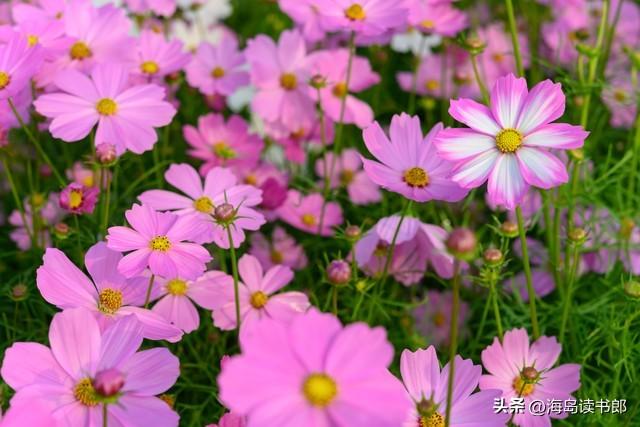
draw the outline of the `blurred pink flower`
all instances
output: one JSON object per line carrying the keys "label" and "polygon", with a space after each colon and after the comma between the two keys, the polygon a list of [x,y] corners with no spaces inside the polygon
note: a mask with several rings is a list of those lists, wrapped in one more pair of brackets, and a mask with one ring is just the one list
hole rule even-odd
{"label": "blurred pink flower", "polygon": [[274,230],[270,239],[261,233],[254,233],[251,237],[251,246],[249,253],[257,258],[265,270],[277,265],[282,265],[297,270],[305,268],[308,261],[303,247],[281,227],[277,226]]}
{"label": "blurred pink flower", "polygon": [[12,32],[5,44],[0,44],[0,101],[3,101],[14,96],[29,87],[30,81],[41,65],[43,60],[43,52],[40,46],[30,46],[28,38],[16,32]]}
{"label": "blurred pink flower", "polygon": [[[515,60],[513,53],[513,45],[509,35],[505,31],[502,25],[495,23],[482,28],[478,29],[477,35],[482,42],[486,44],[486,47],[478,57],[478,64],[481,76],[484,80],[485,86],[492,87],[495,83],[497,79],[504,75],[517,72]],[[523,65],[525,68],[529,66],[530,60],[530,56],[528,48],[528,38],[524,35],[518,33],[518,38]]]}
{"label": "blurred pink flower", "polygon": [[325,116],[324,125],[324,136],[318,119],[305,124],[297,130],[292,132],[287,130],[277,123],[265,123],[266,130],[267,134],[275,138],[277,143],[281,145],[285,151],[285,156],[287,160],[298,164],[302,164],[306,162],[307,155],[306,152],[308,146],[322,144],[323,137],[326,145],[332,144],[334,136],[334,122],[329,118]]}
{"label": "blurred pink flower", "polygon": [[546,57],[554,64],[558,63],[564,65],[572,65],[578,57],[578,52],[576,49],[576,45],[581,42],[585,42],[590,37],[589,12],[586,0],[564,1],[554,7],[553,10],[554,20],[542,24],[541,33],[542,38],[548,49],[546,51]]}
{"label": "blurred pink flower", "polygon": [[405,7],[405,0],[389,0],[385,1],[373,0],[318,0],[317,4],[321,17],[321,25],[327,31],[336,31],[353,32],[364,37],[371,37],[383,35],[389,30],[403,27],[407,22],[408,11]]}
{"label": "blurred pink flower", "polygon": [[[304,293],[292,291],[275,294],[292,280],[294,276],[293,272],[289,267],[277,265],[264,272],[257,258],[251,255],[245,254],[238,260],[238,268],[241,280],[239,288],[241,327],[244,333],[254,327],[262,318],[276,319],[280,321],[286,321],[294,316],[307,310],[310,305],[307,297]],[[236,319],[234,285],[232,280],[220,280],[212,290],[210,305],[215,326],[223,330],[231,330],[237,327]]]}
{"label": "blurred pink flower", "polygon": [[[37,245],[42,248],[47,248],[52,246],[51,237],[49,227],[54,225],[63,219],[66,214],[59,204],[59,193],[50,193],[45,200],[42,195],[37,194],[25,199],[23,202],[26,224],[30,231],[34,231],[33,224],[34,217],[41,225],[39,231],[35,237]],[[19,249],[25,251],[31,249],[32,243],[19,211],[16,209],[10,215],[8,221],[15,229],[11,231],[9,235],[11,240],[15,242]]]}
{"label": "blurred pink flower", "polygon": [[205,427],[246,427],[246,422],[244,416],[237,415],[233,413],[227,413],[221,417],[217,424],[211,424]]}
{"label": "blurred pink flower", "polygon": [[321,0],[279,0],[278,2],[281,9],[285,13],[296,23],[305,39],[309,42],[318,42],[325,36],[325,32],[321,24],[321,10],[320,8]]}
{"label": "blurred pink flower", "polygon": [[137,39],[136,50],[136,59],[132,73],[137,76],[140,76],[141,80],[160,82],[166,76],[181,71],[184,66],[190,61],[190,54],[183,52],[183,45],[180,41],[176,40],[167,41],[164,35],[155,32],[151,30],[144,30]]}
{"label": "blurred pink flower", "polygon": [[[532,238],[526,237],[529,254],[532,273],[532,283],[536,296],[540,298],[547,296],[555,289],[555,283],[548,253],[543,243]],[[523,271],[513,277],[506,280],[503,285],[508,292],[518,291],[521,299],[527,303],[529,299],[526,277]],[[522,257],[521,241],[517,238],[513,243],[513,252]]]}
{"label": "blurred pink flower", "polygon": [[270,319],[263,319],[241,337],[241,355],[233,356],[223,367],[218,379],[221,401],[233,412],[247,415],[248,426],[267,426],[288,424],[298,426],[324,425],[394,427],[400,426],[411,409],[411,404],[401,383],[387,369],[393,358],[393,348],[387,339],[385,330],[381,327],[371,328],[362,322],[343,327],[335,316],[312,309],[306,313],[296,316],[288,323]]}
{"label": "blurred pink flower", "polygon": [[125,0],[131,11],[140,14],[144,14],[148,12],[152,12],[157,15],[160,15],[165,17],[169,17],[173,15],[176,9],[177,4],[176,0]]}
{"label": "blurred pink flower", "polygon": [[56,426],[56,421],[48,407],[41,403],[32,401],[30,401],[17,405],[13,405],[9,407],[7,411],[2,417],[0,421],[0,427],[22,427],[26,426],[33,427],[49,427]]}
{"label": "blurred pink flower", "polygon": [[208,252],[203,246],[185,241],[193,241],[202,231],[201,223],[195,219],[193,215],[179,216],[169,212],[158,212],[149,206],[134,204],[131,209],[125,212],[125,217],[132,228],[121,226],[110,227],[106,237],[108,248],[118,252],[130,252],[118,262],[118,271],[128,278],[140,275],[147,266],[153,274],[165,277],[183,277],[187,279],[195,279],[206,270],[206,263],[212,259]]}
{"label": "blurred pink flower", "polygon": [[[427,292],[426,297],[426,301],[413,309],[412,314],[414,321],[416,331],[428,342],[439,348],[449,345],[451,315],[452,313],[453,295],[451,291],[440,291],[432,290]],[[462,300],[459,308],[458,321],[459,329],[458,333],[462,336],[466,335],[466,322],[469,315],[469,305]]]}
{"label": "blurred pink flower", "polygon": [[324,236],[332,236],[334,232],[333,228],[343,223],[342,209],[337,202],[326,202],[320,193],[314,193],[304,196],[298,190],[289,190],[287,198],[285,202],[277,211],[282,220],[294,227],[312,234],[318,234]]}
{"label": "blurred pink flower", "polygon": [[87,187],[77,183],[71,183],[60,192],[60,199],[59,197],[60,207],[74,214],[92,214],[98,199],[98,195],[100,191],[98,187]]}
{"label": "blurred pink flower", "polygon": [[452,37],[468,26],[468,19],[466,14],[452,5],[450,1],[426,0],[411,0],[406,3],[409,5],[408,23],[422,32],[429,34],[436,34],[448,37]]}

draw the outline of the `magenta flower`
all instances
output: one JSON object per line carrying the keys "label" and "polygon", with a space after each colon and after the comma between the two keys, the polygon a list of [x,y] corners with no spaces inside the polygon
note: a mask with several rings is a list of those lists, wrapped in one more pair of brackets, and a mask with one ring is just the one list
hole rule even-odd
{"label": "magenta flower", "polygon": [[[137,197],[142,203],[161,211],[173,211],[180,216],[189,215],[193,218],[190,220],[199,223],[200,233],[193,237],[193,241],[200,244],[215,242],[224,246],[228,240],[227,231],[214,222],[213,216],[216,207],[226,203],[239,207],[236,215],[239,221],[248,220],[260,222],[256,229],[265,222],[261,214],[252,208],[260,204],[262,199],[260,190],[250,185],[237,185],[237,177],[228,169],[216,167],[207,172],[203,185],[202,181],[196,170],[191,166],[185,163],[172,165],[165,173],[165,178],[170,184],[184,192],[187,196],[164,190],[149,190]],[[238,245],[245,240],[242,224],[236,224],[232,231],[238,228],[238,233],[233,233],[234,244]]]}
{"label": "magenta flower", "polygon": [[215,166],[222,166],[236,168],[240,170],[251,170],[258,164],[265,142],[256,135],[249,134],[249,127],[247,123],[241,116],[233,115],[226,121],[223,115],[211,113],[198,118],[198,127],[187,125],[183,127],[183,134],[186,141],[191,147],[188,151],[189,155],[205,162],[200,168],[200,173],[204,175]]}
{"label": "magenta flower", "polygon": [[[307,297],[304,293],[291,291],[274,294],[293,279],[293,272],[289,267],[279,265],[272,267],[265,273],[257,258],[246,253],[238,260],[238,269],[242,281],[239,288],[241,323],[244,332],[253,327],[263,318],[275,319],[281,321],[287,321],[297,314],[306,311],[310,305]],[[211,303],[213,321],[215,326],[223,330],[232,330],[236,328],[236,316],[233,280],[219,281],[213,291]]]}
{"label": "magenta flower", "polygon": [[[434,346],[430,346],[426,349],[420,349],[414,352],[405,349],[401,354],[400,367],[403,381],[409,395],[414,403],[414,408],[403,426],[444,426],[447,404],[447,391],[450,367],[449,362],[441,369]],[[508,414],[494,412],[493,407],[494,399],[500,397],[500,390],[484,390],[474,393],[482,373],[481,365],[474,365],[472,361],[456,356],[454,360],[455,366],[453,384],[453,395],[450,424],[452,427],[475,426],[505,426],[509,418]]]}
{"label": "magenta flower", "polygon": [[37,287],[45,300],[63,310],[79,307],[89,310],[97,319],[102,331],[112,325],[114,321],[122,317],[134,314],[142,325],[142,333],[145,338],[155,340],[165,339],[172,342],[180,341],[183,332],[170,324],[161,316],[139,306],[144,304],[149,277],[139,277],[127,279],[116,270],[122,255],[107,248],[105,242],[99,242],[88,250],[85,256],[85,265],[90,275],[91,279],[72,263],[62,251],[53,248],[47,249],[43,258],[43,265],[37,269]]}
{"label": "magenta flower", "polygon": [[140,275],[148,267],[153,274],[165,277],[183,277],[187,279],[194,279],[200,276],[206,269],[206,263],[210,261],[211,257],[205,248],[194,243],[184,242],[194,240],[201,231],[200,222],[195,220],[191,215],[179,216],[169,212],[157,212],[149,206],[134,204],[132,208],[125,212],[125,217],[132,228],[121,226],[110,227],[106,236],[108,248],[120,252],[131,252],[120,260],[117,267],[119,272],[128,278]]}
{"label": "magenta flower", "polygon": [[352,68],[348,88],[346,83],[349,54],[348,49],[336,49],[319,51],[312,54],[308,59],[311,65],[312,74],[324,78],[327,86],[320,90],[319,99],[317,89],[310,89],[311,96],[320,103],[327,116],[336,122],[340,120],[344,100],[343,122],[348,124],[352,123],[361,128],[371,125],[375,114],[369,105],[353,96],[350,92],[360,92],[380,82],[380,76],[372,70],[370,62],[367,58],[356,56],[352,58]]}
{"label": "magenta flower", "polygon": [[183,52],[183,44],[178,40],[167,41],[163,35],[150,30],[146,30],[142,32],[137,40],[136,59],[134,68],[131,72],[142,77],[146,80],[151,81],[159,81],[166,76],[180,71],[190,60],[190,54]]}
{"label": "magenta flower", "polygon": [[[87,427],[103,424],[103,406],[100,401],[108,398],[112,404],[107,405],[107,424],[114,425],[118,422],[124,425],[156,425],[164,427],[177,427],[179,416],[165,402],[154,396],[164,392],[174,384],[179,375],[179,360],[165,348],[156,348],[137,352],[143,340],[142,328],[134,315],[121,318],[105,331],[101,332],[98,322],[90,312],[81,308],[64,311],[55,315],[49,329],[50,348],[36,342],[17,342],[6,350],[1,371],[4,381],[16,391],[11,405],[30,404],[45,405],[60,425]],[[96,380],[107,372],[119,376],[117,393],[107,397],[98,393]]]}
{"label": "magenta flower", "polygon": [[[451,291],[438,291],[432,290],[427,292],[426,297],[426,301],[413,309],[412,314],[414,321],[416,331],[429,342],[439,348],[449,345],[451,315],[452,313],[453,295]],[[469,305],[462,300],[459,307],[458,322],[459,334],[464,336],[466,332],[465,324],[469,315]]]}
{"label": "magenta flower", "polygon": [[211,424],[205,427],[246,427],[245,417],[237,415],[233,413],[227,413],[221,417],[217,424]]}
{"label": "magenta flower", "polygon": [[176,0],[126,0],[126,2],[132,12],[136,12],[138,14],[143,14],[149,12],[166,17],[172,16],[176,10],[177,4]]}
{"label": "magenta flower", "polygon": [[307,266],[308,261],[303,247],[299,244],[282,228],[278,226],[273,230],[270,240],[261,233],[254,233],[251,237],[251,246],[249,253],[258,259],[265,270],[277,265],[283,265],[295,270],[300,270]]}
{"label": "magenta flower", "polygon": [[378,161],[363,159],[364,170],[372,181],[386,189],[400,194],[409,199],[420,202],[425,202],[431,200],[458,201],[465,197],[467,192],[449,178],[452,165],[437,154],[433,141],[442,130],[442,124],[437,124],[427,135],[423,137],[419,117],[404,114],[393,116],[390,129],[390,139],[387,138],[379,124],[375,122],[363,131],[364,142],[370,152],[375,156]]}
{"label": "magenta flower", "polygon": [[492,203],[502,205],[511,210],[521,203],[530,185],[545,189],[552,188],[566,182],[568,177],[565,165],[548,149],[573,149],[581,147],[588,134],[582,127],[559,123],[550,123],[564,114],[565,98],[560,86],[548,80],[539,83],[529,93],[526,80],[509,74],[497,80],[491,92],[491,109],[470,99],[452,100],[449,113],[457,120],[471,127],[471,129],[447,128],[437,135],[434,142],[440,155],[446,159],[455,163],[452,179],[466,189],[478,187],[488,180],[488,194]]}
{"label": "magenta flower", "polygon": [[404,0],[391,0],[387,1],[371,0],[322,0],[317,2],[321,16],[323,28],[328,31],[339,31],[354,32],[365,37],[379,36],[391,29],[402,27],[407,23],[407,11]]}
{"label": "magenta flower", "polygon": [[157,135],[154,128],[168,125],[177,111],[166,101],[164,89],[154,84],[136,86],[127,88],[129,73],[125,67],[117,65],[101,65],[93,70],[90,78],[74,70],[67,70],[59,74],[55,81],[56,86],[63,92],[42,95],[33,103],[40,114],[53,119],[48,129],[53,136],[68,142],[80,141],[87,136],[96,124],[98,125],[95,137],[95,144],[110,143],[116,146],[119,155],[127,149],[138,154],[151,149],[157,140]]}
{"label": "magenta flower", "polygon": [[305,39],[310,42],[318,42],[325,36],[325,32],[322,27],[320,9],[321,0],[279,0],[278,4],[283,12],[285,13],[296,23]]}
{"label": "magenta flower", "polygon": [[28,87],[31,79],[38,70],[43,60],[43,53],[40,46],[35,46],[31,47],[27,38],[16,32],[13,32],[5,44],[0,44],[0,101],[3,101],[16,95]]}
{"label": "magenta flower", "polygon": [[[276,123],[265,123],[266,133],[277,140],[275,141],[284,148],[287,160],[295,163],[302,164],[306,162],[307,152],[308,147],[315,145],[322,144],[323,138],[322,132],[319,120],[314,120],[295,131],[291,132]],[[325,116],[324,125],[324,137],[325,145],[332,144],[334,136],[334,122],[329,118]]]}
{"label": "magenta flower", "polygon": [[265,35],[260,35],[253,39],[249,40],[245,53],[246,57],[251,69],[251,81],[257,91],[251,102],[252,110],[264,120],[268,122],[277,122],[292,132],[296,131],[314,121],[315,109],[309,94],[310,87],[307,82],[311,78],[304,40],[296,30],[289,30],[281,33],[278,44]]}
{"label": "magenta flower", "polygon": [[240,87],[248,85],[249,81],[249,72],[244,71],[245,57],[238,49],[238,42],[236,38],[231,36],[223,36],[216,46],[206,42],[201,43],[191,61],[186,68],[186,77],[189,85],[198,89],[205,95],[218,95],[229,96],[236,92]]}
{"label": "magenta flower", "polygon": [[436,34],[448,37],[452,37],[468,26],[468,19],[465,13],[451,5],[450,1],[428,0],[414,0],[407,3],[410,5],[408,17],[409,24],[422,32],[429,34]]}
{"label": "magenta flower", "polygon": [[[277,211],[282,220],[294,227],[312,234],[318,234],[324,236],[330,236],[334,234],[333,228],[343,223],[342,209],[339,204],[335,202],[326,202],[320,193],[315,193],[304,196],[296,190],[289,190],[286,201]],[[322,215],[323,209],[324,205],[324,215]]]}
{"label": "magenta flower", "polygon": [[317,160],[315,166],[316,175],[324,179],[325,175],[330,175],[330,188],[346,187],[349,198],[354,204],[364,204],[375,203],[381,201],[382,195],[377,185],[370,180],[366,173],[362,168],[362,159],[358,151],[354,149],[346,149],[334,160],[333,152],[328,152],[324,157]]}
{"label": "magenta flower", "polygon": [[502,344],[496,337],[490,346],[483,350],[481,355],[483,366],[490,373],[480,378],[479,384],[480,390],[495,389],[502,390],[502,396],[508,404],[511,398],[524,397],[524,413],[516,413],[513,419],[514,424],[521,426],[531,426],[540,423],[551,425],[550,418],[565,418],[569,415],[566,411],[559,415],[554,413],[548,414],[532,414],[529,410],[531,401],[541,399],[546,402],[546,399],[575,400],[571,393],[577,390],[580,386],[580,364],[564,364],[553,368],[561,352],[561,346],[554,337],[541,337],[531,345],[527,333],[524,329],[514,329],[505,333]]}
{"label": "magenta flower", "polygon": [[71,183],[60,192],[60,207],[74,214],[92,213],[96,204],[100,190],[96,187],[87,187],[77,183]]}
{"label": "magenta flower", "polygon": [[208,309],[212,309],[217,295],[216,287],[233,286],[233,281],[231,277],[221,272],[211,271],[206,273],[194,280],[186,280],[179,278],[168,279],[162,278],[155,279],[159,289],[159,299],[155,304],[152,310],[186,333],[190,333],[198,328],[200,321],[199,315],[196,305]]}
{"label": "magenta flower", "polygon": [[387,369],[393,358],[393,348],[387,340],[385,331],[382,327],[372,328],[362,322],[343,327],[335,316],[314,309],[295,317],[288,323],[266,318],[241,337],[241,354],[226,362],[218,379],[221,401],[234,413],[247,416],[247,426],[293,425],[298,426],[357,426],[396,427],[401,425],[412,407],[400,382]]}

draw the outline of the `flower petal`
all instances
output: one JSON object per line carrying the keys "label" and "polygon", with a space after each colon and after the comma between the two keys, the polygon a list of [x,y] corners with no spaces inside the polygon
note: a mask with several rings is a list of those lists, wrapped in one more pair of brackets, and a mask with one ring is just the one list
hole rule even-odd
{"label": "flower petal", "polygon": [[497,205],[502,205],[509,210],[513,210],[522,200],[528,189],[528,186],[524,180],[516,156],[512,154],[499,155],[494,167],[489,176],[488,181],[488,195],[490,200]]}
{"label": "flower petal", "polygon": [[545,189],[553,188],[568,181],[568,174],[565,165],[552,154],[544,150],[530,147],[521,147],[516,153],[520,170],[524,179],[528,184]]}
{"label": "flower petal", "polygon": [[545,80],[532,88],[525,100],[515,128],[525,135],[533,131],[542,125],[547,124],[561,117],[564,112],[565,106],[565,97],[559,83],[554,83],[550,80]]}
{"label": "flower petal", "polygon": [[586,138],[590,133],[586,131],[580,126],[576,126],[563,123],[552,123],[544,126],[540,126],[534,131],[526,135],[523,141],[523,146],[528,146],[543,147],[555,149],[576,149],[582,147]]}
{"label": "flower petal", "polygon": [[479,132],[492,136],[496,135],[500,132],[501,128],[496,122],[489,109],[484,105],[469,99],[461,99],[457,100],[451,100],[449,111],[450,115],[460,122]]}
{"label": "flower petal", "polygon": [[512,74],[507,75],[497,79],[491,91],[491,110],[493,115],[502,128],[514,128],[516,127],[520,112],[523,106],[528,93],[526,80],[523,78],[517,78]]}

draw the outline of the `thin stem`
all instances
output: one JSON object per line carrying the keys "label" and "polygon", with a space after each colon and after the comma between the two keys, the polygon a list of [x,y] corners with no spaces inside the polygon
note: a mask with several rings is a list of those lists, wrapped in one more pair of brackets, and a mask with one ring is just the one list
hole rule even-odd
{"label": "thin stem", "polygon": [[572,262],[572,268],[567,280],[566,292],[564,294],[563,309],[559,334],[558,338],[561,343],[564,343],[564,336],[565,332],[572,301],[573,285],[575,281],[576,274],[579,261],[579,246],[576,244],[571,244]]}
{"label": "thin stem", "polygon": [[560,286],[560,279],[558,266],[556,265],[555,260],[557,259],[556,252],[557,251],[556,242],[553,231],[553,226],[551,214],[551,200],[550,193],[542,189],[540,192],[543,200],[543,215],[545,223],[545,228],[546,242],[549,249],[551,267],[553,271],[554,282],[557,288]]}
{"label": "thin stem", "polygon": [[536,309],[536,297],[532,282],[532,276],[528,251],[528,247],[526,239],[526,233],[521,207],[517,205],[516,209],[516,213],[518,225],[519,235],[521,242],[522,254],[522,258],[526,280],[529,299],[529,306],[534,340],[537,339],[540,335]]}
{"label": "thin stem", "polygon": [[102,167],[102,174],[106,182],[105,183],[106,188],[105,190],[103,211],[102,213],[103,215],[101,223],[101,227],[100,229],[105,235],[108,226],[109,210],[111,191],[111,183],[112,179],[109,177],[106,169]]}
{"label": "thin stem", "polygon": [[490,283],[490,296],[492,303],[498,334],[499,340],[502,341],[503,335],[503,330],[501,318],[498,301],[498,292],[496,288],[496,281],[492,279]]}
{"label": "thin stem", "polygon": [[47,154],[43,149],[39,141],[29,129],[26,125],[23,119],[10,98],[6,99],[12,111],[19,123],[22,129],[25,133],[31,142],[33,143],[40,155],[45,161],[51,169],[54,175],[58,181],[61,186],[65,186],[65,181],[57,170],[53,163]]}
{"label": "thin stem", "polygon": [[334,315],[337,315],[338,307],[338,286],[333,285],[332,302],[332,311]]}
{"label": "thin stem", "polygon": [[514,12],[513,4],[512,0],[505,0],[505,5],[506,5],[510,34],[514,52],[514,54],[518,76],[524,76],[524,72],[520,49],[516,24]]}
{"label": "thin stem", "polygon": [[239,279],[236,253],[231,232],[230,227],[227,227],[227,231],[229,243],[230,251],[231,262],[232,272],[234,284],[234,298],[236,318],[236,328],[239,335],[240,332],[241,319],[240,312],[239,289]]}
{"label": "thin stem", "polygon": [[477,83],[480,89],[483,100],[485,104],[489,105],[489,94],[487,89],[480,75],[477,62],[477,55],[472,54],[471,59],[474,75]]}
{"label": "thin stem", "polygon": [[392,240],[388,249],[380,281],[381,284],[386,280],[393,255],[396,243],[397,237],[404,219],[412,204],[412,200],[407,200],[405,207],[402,212],[400,219],[396,228],[393,235]]}
{"label": "thin stem", "polygon": [[636,117],[635,126],[634,138],[633,145],[633,151],[632,162],[630,171],[629,186],[629,193],[631,197],[628,198],[630,204],[633,204],[633,199],[635,195],[635,189],[637,181],[637,176],[638,162],[640,159],[640,108]]}
{"label": "thin stem", "polygon": [[108,404],[104,402],[103,407],[102,413],[103,417],[103,424],[102,422],[103,427],[107,427],[108,425],[108,413],[107,408]]}
{"label": "thin stem", "polygon": [[447,391],[447,403],[445,419],[445,427],[449,427],[451,419],[451,409],[452,405],[453,387],[455,372],[455,359],[457,351],[458,316],[459,310],[459,287],[460,283],[459,272],[459,260],[454,260],[454,273],[452,281],[453,289],[453,296],[451,317],[450,326],[450,331],[449,346],[450,350],[449,355],[449,371]]}
{"label": "thin stem", "polygon": [[148,308],[150,301],[152,288],[154,283],[155,278],[155,274],[152,274],[149,280],[145,298],[144,308]]}
{"label": "thin stem", "polygon": [[8,163],[6,157],[2,155],[2,160],[5,173],[7,177],[16,206],[18,210],[24,227],[32,243],[32,247],[36,248],[37,244],[33,231],[29,225],[28,225],[24,207],[23,206]]}

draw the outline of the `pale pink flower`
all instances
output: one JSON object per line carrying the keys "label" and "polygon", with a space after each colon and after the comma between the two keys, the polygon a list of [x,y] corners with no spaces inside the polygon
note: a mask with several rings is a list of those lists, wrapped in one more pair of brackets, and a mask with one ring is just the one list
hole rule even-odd
{"label": "pale pink flower", "polygon": [[321,19],[320,0],[279,0],[278,3],[283,12],[287,14],[296,23],[305,39],[310,42],[318,42],[325,36],[325,32],[321,24]]}
{"label": "pale pink flower", "polygon": [[456,8],[448,1],[420,0],[413,0],[406,2],[409,6],[408,23],[422,32],[429,34],[436,34],[448,37],[452,37],[468,26],[468,17],[464,12]]}
{"label": "pale pink flower", "polygon": [[335,31],[354,32],[361,36],[370,37],[381,36],[390,30],[402,27],[406,24],[408,11],[405,7],[405,0],[389,0],[385,1],[373,0],[319,0],[318,5],[321,15],[322,27],[328,31]]}
{"label": "pale pink flower", "polygon": [[286,233],[284,229],[278,226],[274,230],[270,238],[268,238],[261,233],[256,233],[251,236],[251,246],[249,253],[257,258],[265,270],[277,265],[283,265],[296,270],[304,269],[307,265],[308,261],[302,245],[298,244],[293,237]]}
{"label": "pale pink flower", "polygon": [[176,0],[126,0],[126,2],[132,12],[139,14],[143,14],[150,11],[158,15],[169,17],[174,14],[177,5]]}
{"label": "pale pink flower", "polygon": [[150,30],[144,30],[137,39],[136,52],[136,59],[132,73],[139,76],[148,81],[159,81],[166,76],[180,71],[190,60],[190,54],[183,52],[183,45],[180,41],[176,40],[167,41],[163,35]]}
{"label": "pale pink flower", "polygon": [[326,202],[320,193],[314,193],[304,196],[298,190],[289,190],[286,201],[277,211],[281,219],[292,226],[309,233],[325,236],[330,236],[334,234],[333,228],[343,223],[342,209],[339,204],[335,202]]}
{"label": "pale pink flower", "polygon": [[[452,315],[453,295],[451,291],[441,291],[431,290],[426,293],[426,300],[412,310],[412,315],[414,322],[416,331],[428,342],[439,348],[449,345],[451,319]],[[466,302],[461,301],[458,314],[458,332],[463,338],[467,331],[466,324],[469,314],[469,307]]]}
{"label": "pale pink flower", "polygon": [[12,32],[8,40],[4,44],[0,44],[0,102],[17,95],[28,87],[31,79],[38,70],[43,60],[43,52],[41,46],[30,46],[28,38],[16,32]]}

